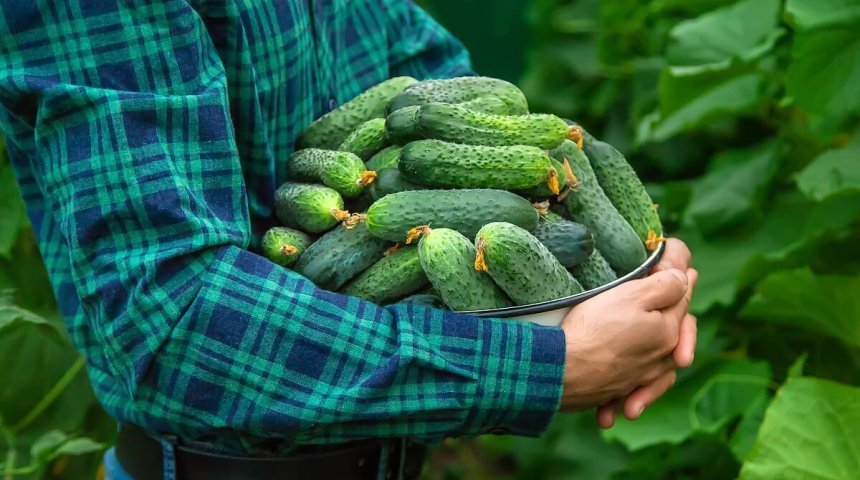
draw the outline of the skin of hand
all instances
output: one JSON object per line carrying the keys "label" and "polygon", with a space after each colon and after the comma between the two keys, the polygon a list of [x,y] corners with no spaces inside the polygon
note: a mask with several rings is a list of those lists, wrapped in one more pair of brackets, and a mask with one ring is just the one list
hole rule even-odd
{"label": "skin of hand", "polygon": [[645,278],[624,283],[573,308],[561,324],[565,333],[567,348],[561,406],[563,412],[605,405],[618,398],[635,397],[637,389],[644,385],[655,389],[670,381],[666,375],[674,374],[675,362],[671,353],[678,347],[682,321],[686,315],[686,300],[690,285],[689,278],[683,270],[668,267]]}

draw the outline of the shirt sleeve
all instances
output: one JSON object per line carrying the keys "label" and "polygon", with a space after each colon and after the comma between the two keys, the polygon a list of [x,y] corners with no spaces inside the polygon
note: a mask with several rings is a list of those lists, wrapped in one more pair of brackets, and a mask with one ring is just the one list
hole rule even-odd
{"label": "shirt sleeve", "polygon": [[446,78],[468,75],[475,75],[468,52],[462,43],[427,13],[411,0],[381,0],[387,13],[389,40],[389,62],[391,66],[392,75],[408,75],[419,79]]}
{"label": "shirt sleeve", "polygon": [[[127,393],[123,398],[100,398],[148,430],[193,438],[224,430],[286,439],[298,443],[327,443],[367,437],[410,436],[424,441],[496,430],[523,435],[540,435],[559,406],[565,339],[560,329],[494,319],[482,319],[410,305],[380,306],[316,288],[310,281],[247,250],[251,233],[245,186],[229,113],[225,72],[201,19],[185,2],[82,2],[66,13],[54,10],[70,2],[45,2],[28,13],[26,34],[0,34],[6,52],[0,54],[0,127],[11,130],[29,123],[33,131],[34,173],[68,248],[77,294],[110,373]],[[99,38],[83,35],[80,11],[83,6],[102,9],[88,26]],[[403,65],[419,65],[402,46]],[[11,21],[5,2],[0,31]]]}

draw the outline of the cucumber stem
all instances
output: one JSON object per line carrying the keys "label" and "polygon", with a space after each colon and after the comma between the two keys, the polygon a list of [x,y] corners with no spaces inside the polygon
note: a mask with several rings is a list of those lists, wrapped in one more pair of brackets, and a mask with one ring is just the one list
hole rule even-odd
{"label": "cucumber stem", "polygon": [[666,241],[666,238],[662,236],[658,236],[653,230],[649,230],[647,237],[645,240],[645,246],[648,251],[655,251],[659,244]]}
{"label": "cucumber stem", "polygon": [[360,187],[365,187],[371,184],[377,177],[377,172],[371,170],[367,170],[362,172],[361,176],[357,183]]}
{"label": "cucumber stem", "polygon": [[413,241],[422,235],[429,235],[433,230],[427,225],[421,225],[415,227],[411,229],[407,232],[407,236],[405,242],[408,246]]}
{"label": "cucumber stem", "polygon": [[584,142],[582,132],[582,128],[577,125],[573,125],[568,128],[568,136],[567,134],[568,139],[575,141],[579,149],[582,150]]}
{"label": "cucumber stem", "polygon": [[474,263],[474,267],[476,271],[481,271],[485,272],[488,271],[488,267],[485,261],[484,254],[484,250],[486,243],[484,237],[480,236],[477,243],[476,248],[476,255]]}

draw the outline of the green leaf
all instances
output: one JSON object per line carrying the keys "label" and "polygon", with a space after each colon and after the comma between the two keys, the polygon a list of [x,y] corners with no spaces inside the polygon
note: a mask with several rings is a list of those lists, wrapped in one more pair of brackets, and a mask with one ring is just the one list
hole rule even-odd
{"label": "green leaf", "polygon": [[825,380],[810,378],[792,378],[779,391],[768,409],[755,445],[743,467],[740,476],[741,480],[769,480],[781,478],[795,478],[841,480],[854,480],[860,470],[860,388],[851,387]]}
{"label": "green leaf", "polygon": [[691,199],[685,214],[684,220],[687,224],[696,225],[703,233],[710,233],[724,227],[732,225],[745,218],[759,202],[763,190],[770,182],[776,172],[779,160],[778,154],[779,144],[775,141],[769,141],[749,149],[727,151],[717,156],[712,162],[712,169],[694,184]]}
{"label": "green leaf", "polygon": [[746,458],[754,446],[757,436],[759,430],[763,421],[766,409],[770,401],[769,395],[763,394],[756,399],[749,407],[732,433],[729,442],[729,447],[736,459],[741,462]]}
{"label": "green leaf", "polygon": [[714,361],[698,366],[690,377],[680,381],[636,421],[620,421],[611,429],[604,432],[604,439],[621,441],[629,450],[637,450],[662,443],[679,444],[696,433],[713,433],[725,426],[727,422],[744,413],[766,390],[770,375],[769,365],[765,362],[746,360]]}
{"label": "green leaf", "polygon": [[770,50],[782,32],[777,27],[781,5],[779,0],[744,0],[729,6],[709,12],[697,18],[678,23],[670,32],[672,41],[667,50],[667,60],[673,66],[700,67],[696,70],[728,68],[733,60],[751,60],[757,58]]}
{"label": "green leaf", "polygon": [[32,462],[40,464],[48,461],[53,455],[68,439],[68,435],[63,432],[56,430],[50,430],[41,436],[32,444],[30,449]]}
{"label": "green leaf", "polygon": [[75,438],[63,444],[56,452],[57,455],[81,455],[100,451],[104,449],[105,445],[90,438],[84,437],[78,437],[80,438]]}
{"label": "green leaf", "polygon": [[860,110],[860,91],[856,87],[860,82],[860,35],[856,34],[860,26],[860,3],[856,0],[792,0],[787,3],[786,10],[798,28],[792,47],[792,60],[787,73],[787,91],[797,104],[811,112],[829,115],[844,115]]}
{"label": "green leaf", "polygon": [[12,247],[16,242],[20,228],[24,223],[25,218],[19,191],[12,166],[4,161],[0,160],[0,204],[0,257],[8,257]]}
{"label": "green leaf", "polygon": [[811,163],[796,175],[797,185],[805,195],[813,200],[820,201],[831,196],[849,192],[860,192],[860,142],[855,142],[846,148],[838,150],[830,150],[820,155]]}
{"label": "green leaf", "polygon": [[741,312],[742,317],[756,319],[760,321],[782,323],[833,337],[855,347],[860,347],[860,277],[843,275],[817,275],[807,268],[797,270],[776,272],[768,276],[757,286],[755,294]]}

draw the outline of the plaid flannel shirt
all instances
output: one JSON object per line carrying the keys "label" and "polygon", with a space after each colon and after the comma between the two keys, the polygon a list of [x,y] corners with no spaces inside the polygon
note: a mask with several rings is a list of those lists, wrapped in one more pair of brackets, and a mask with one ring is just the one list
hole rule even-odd
{"label": "plaid flannel shirt", "polygon": [[380,306],[320,289],[295,272],[276,266],[251,250],[260,233],[273,224],[273,191],[285,178],[285,164],[299,132],[314,119],[389,76],[447,77],[471,73],[468,56],[462,45],[414,4],[401,0],[0,0],[0,125],[72,342],[87,358],[87,372],[100,402],[112,416],[156,432],[210,440],[230,451],[250,451],[274,438],[289,445],[330,443],[369,437],[408,436],[424,441],[496,430],[525,435],[541,434],[559,405],[565,343],[561,330],[493,319],[482,319],[416,306]]}

